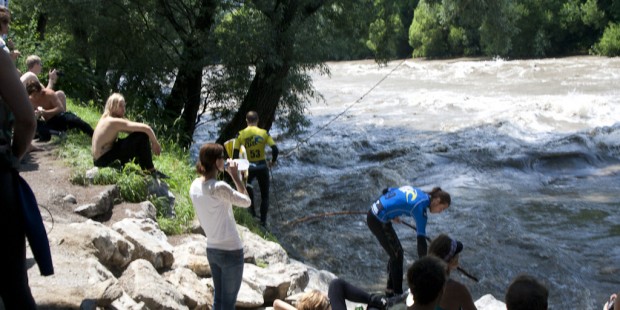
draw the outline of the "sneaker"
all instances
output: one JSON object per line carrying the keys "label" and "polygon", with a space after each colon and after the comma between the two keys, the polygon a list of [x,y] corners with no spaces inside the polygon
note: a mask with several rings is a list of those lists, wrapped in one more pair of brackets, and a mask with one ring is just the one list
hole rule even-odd
{"label": "sneaker", "polygon": [[371,294],[369,303],[368,304],[368,309],[385,309],[388,305],[388,300],[385,295],[375,294]]}

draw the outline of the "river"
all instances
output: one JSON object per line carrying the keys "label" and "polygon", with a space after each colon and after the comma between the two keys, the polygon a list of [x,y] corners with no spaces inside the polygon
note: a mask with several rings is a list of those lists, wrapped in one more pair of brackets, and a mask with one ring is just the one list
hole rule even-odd
{"label": "river", "polygon": [[[452,205],[445,213],[429,215],[427,230],[430,238],[444,232],[464,243],[460,266],[481,280],[476,283],[458,273],[450,275],[467,285],[475,300],[488,292],[502,301],[509,282],[520,273],[532,274],[542,280],[550,288],[550,306],[554,309],[600,309],[611,293],[620,291],[620,206],[618,189],[620,180],[620,59],[581,56],[557,59],[525,60],[486,60],[464,59],[430,61],[413,59],[394,61],[381,67],[372,61],[330,62],[331,77],[313,71],[314,87],[325,99],[309,105],[308,116],[312,124],[300,139],[281,139],[277,127],[272,131],[282,155],[272,174],[271,203],[269,225],[293,257],[335,274],[370,290],[382,290],[385,286],[387,256],[366,226],[364,214],[384,187],[409,184],[427,190],[438,185],[452,195]],[[405,265],[417,259],[415,233],[403,225],[395,225],[405,251]],[[351,212],[347,215],[324,216],[293,222],[298,219],[331,212]]]}

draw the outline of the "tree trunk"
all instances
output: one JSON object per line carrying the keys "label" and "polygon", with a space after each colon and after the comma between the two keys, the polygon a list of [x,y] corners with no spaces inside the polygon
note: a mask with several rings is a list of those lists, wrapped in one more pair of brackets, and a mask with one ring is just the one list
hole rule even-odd
{"label": "tree trunk", "polygon": [[268,130],[270,129],[275,119],[275,114],[284,90],[284,83],[290,68],[289,64],[278,67],[268,67],[261,71],[257,72],[239,109],[232,119],[223,130],[216,142],[223,143],[228,140],[235,137],[239,131],[246,127],[245,117],[248,112],[253,110],[257,112],[259,116],[259,122],[258,127]]}
{"label": "tree trunk", "polygon": [[46,13],[39,13],[37,18],[37,22],[36,31],[39,35],[39,40],[44,41],[45,39],[46,28],[47,24],[48,18]]}
{"label": "tree trunk", "polygon": [[[170,95],[166,103],[166,110],[173,115],[181,115],[181,131],[183,134],[179,143],[184,146],[188,146],[191,143],[195,127],[195,122],[200,105],[202,81],[202,70],[196,66],[186,65],[192,61],[186,60],[184,65],[180,68]],[[192,53],[186,49],[184,53]]]}

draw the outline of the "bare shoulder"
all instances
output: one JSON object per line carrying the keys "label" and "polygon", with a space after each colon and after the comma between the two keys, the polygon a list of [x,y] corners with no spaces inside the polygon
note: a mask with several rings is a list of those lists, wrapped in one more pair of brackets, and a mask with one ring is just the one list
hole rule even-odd
{"label": "bare shoulder", "polygon": [[33,73],[29,71],[25,73],[20,77],[21,82],[25,85],[29,82],[32,81],[39,81],[37,76]]}
{"label": "bare shoulder", "polygon": [[459,282],[454,280],[450,280],[447,284],[446,286],[446,290],[452,292],[453,295],[458,296],[466,297],[471,295],[468,288],[463,284]]}

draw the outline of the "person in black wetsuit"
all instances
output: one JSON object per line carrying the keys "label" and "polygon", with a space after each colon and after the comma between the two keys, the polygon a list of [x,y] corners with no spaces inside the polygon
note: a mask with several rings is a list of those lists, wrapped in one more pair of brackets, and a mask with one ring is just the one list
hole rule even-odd
{"label": "person in black wetsuit", "polygon": [[12,61],[7,53],[0,51],[0,197],[2,197],[0,223],[0,243],[3,249],[0,258],[0,295],[7,310],[14,309],[36,309],[36,305],[28,284],[28,279],[26,259],[26,224],[22,209],[22,203],[19,198],[17,184],[18,177],[17,169],[31,142],[36,126],[33,109],[30,104],[25,90],[19,79],[18,73]]}

